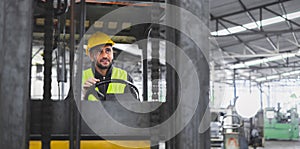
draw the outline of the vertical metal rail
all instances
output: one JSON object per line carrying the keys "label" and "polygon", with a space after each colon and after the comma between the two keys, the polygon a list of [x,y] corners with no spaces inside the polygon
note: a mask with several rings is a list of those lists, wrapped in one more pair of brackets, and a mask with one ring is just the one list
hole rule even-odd
{"label": "vertical metal rail", "polygon": [[[160,27],[158,23],[159,23],[159,16],[160,12],[159,7],[160,6],[156,4],[160,1],[158,0],[152,0],[154,3],[151,10],[151,19],[154,24],[151,24],[151,30],[150,34],[151,38],[151,72],[152,92],[152,101],[159,101],[159,92],[160,72],[160,68],[159,57],[160,45],[159,47],[160,42],[159,37],[160,39]],[[158,124],[160,120],[160,111],[154,111],[156,112],[152,112],[150,117],[151,121],[154,125]],[[156,144],[158,144],[160,139],[159,138],[159,133],[158,131],[154,131],[152,132],[151,133],[151,143]],[[158,145],[154,145],[150,148],[154,149],[158,149]]]}
{"label": "vertical metal rail", "polygon": [[260,29],[259,30],[263,31],[262,21],[263,17],[262,8],[259,8],[259,17],[260,25]]}
{"label": "vertical metal rail", "polygon": [[[166,99],[167,109],[161,109],[165,111],[167,111],[162,113],[163,118],[164,117],[170,115],[174,112],[177,106],[178,102],[178,88],[179,82],[177,76],[177,74],[174,68],[168,64],[166,64],[167,73],[166,74],[167,90]],[[170,62],[170,63],[175,65],[176,63],[176,55],[177,55],[175,50],[171,50],[175,47],[174,46],[167,44],[166,47],[166,61]],[[168,7],[166,7],[166,20],[167,24],[173,24],[178,23],[176,19],[177,19],[177,15],[174,15],[176,12]],[[166,30],[166,39],[171,43],[175,43],[176,38],[176,34],[175,29],[167,27]],[[178,142],[175,137],[166,142],[166,149],[176,149]],[[170,132],[175,132],[176,126],[176,121],[174,121],[169,129]],[[174,0],[167,0],[167,4],[174,4]]]}
{"label": "vertical metal rail", "polygon": [[263,95],[262,97],[263,93],[262,85],[263,84],[259,83],[260,97],[260,110],[264,109],[263,108]]}
{"label": "vertical metal rail", "polygon": [[[75,147],[76,149],[80,149],[81,133],[81,117],[80,113],[81,107],[81,102],[79,97],[78,99],[74,99],[77,100],[77,104],[76,117],[76,142]],[[82,40],[83,37],[85,32],[85,28],[86,12],[86,4],[85,0],[81,0],[80,7],[81,14],[80,17],[80,39]],[[79,70],[82,70],[83,57],[83,51],[81,50],[78,51],[79,57]],[[83,49],[84,41],[82,41],[79,49]],[[81,84],[80,86],[76,86],[77,90],[81,90]],[[81,76],[80,74],[78,75]],[[80,78],[82,77],[78,77]]]}
{"label": "vertical metal rail", "polygon": [[[58,98],[60,100],[64,100],[64,83],[67,82],[66,67],[66,57],[65,38],[61,39],[61,33],[63,30],[63,35],[65,35],[65,30],[66,24],[65,26],[66,18],[66,11],[64,8],[63,13],[56,13],[61,10],[57,10],[55,13],[55,19],[59,20],[57,21],[54,41],[54,47],[57,47],[56,59],[57,63],[57,75],[58,89],[59,93]],[[58,7],[60,3],[60,1],[59,0],[58,3]],[[67,5],[66,2],[65,5]]]}
{"label": "vertical metal rail", "polygon": [[71,15],[70,13],[70,62],[69,60],[70,66],[70,83],[69,98],[70,122],[69,120],[70,126],[69,133],[69,147],[70,149],[74,149],[74,127],[75,119],[74,108],[75,104],[72,84],[73,78],[72,80],[73,74],[73,65],[74,59],[75,41],[75,20],[74,22],[75,14],[75,0],[71,0],[70,11]]}
{"label": "vertical metal rail", "polygon": [[60,62],[61,49],[60,44],[60,24],[61,26],[60,20],[60,16],[55,17],[55,19],[59,20],[57,22],[55,33],[54,40],[54,48],[55,46],[57,47],[56,56],[57,66],[56,70],[57,74],[58,92],[58,100],[63,100],[63,96],[61,92],[60,82],[61,77],[58,75],[62,74],[58,72],[60,72],[60,66],[59,68]]}
{"label": "vertical metal rail", "polygon": [[43,96],[44,100],[51,100],[51,84],[52,78],[51,80],[52,68],[51,70],[52,65],[52,61],[53,43],[52,45],[53,37],[53,20],[54,16],[53,7],[53,0],[49,0],[45,3],[47,4],[46,7],[47,10],[45,22],[45,26],[44,43],[45,48],[44,51],[44,92]]}
{"label": "vertical metal rail", "polygon": [[236,86],[236,69],[232,70],[234,71],[233,74],[233,86],[234,98],[232,102],[234,102],[230,105],[236,106],[235,105],[237,99]]}
{"label": "vertical metal rail", "polygon": [[271,101],[270,97],[271,91],[270,92],[271,88],[270,90],[270,85],[268,85],[268,89],[267,102],[267,107],[270,107],[271,105]]}
{"label": "vertical metal rail", "polygon": [[42,149],[50,149],[52,122],[53,111],[51,103],[51,86],[52,78],[51,80],[52,70],[52,62],[53,42],[53,21],[54,17],[53,0],[47,0],[46,3],[46,9],[45,24],[44,29],[45,27],[44,42],[44,85],[43,90],[44,88],[42,107],[42,127],[41,131],[42,137]]}
{"label": "vertical metal rail", "polygon": [[52,63],[53,41],[53,20],[54,16],[53,7],[53,0],[47,0],[46,5],[47,12],[46,14],[45,25],[44,44],[45,48],[44,49],[44,90],[43,96],[44,100],[51,100],[51,81],[52,81],[51,77],[52,71]]}
{"label": "vertical metal rail", "polygon": [[[142,50],[143,48],[142,53],[142,66],[143,64],[142,68],[143,70],[142,69],[143,75],[143,101],[147,101],[149,100],[148,97],[148,63],[147,54],[148,56],[147,42],[144,42],[141,44]],[[147,38],[148,38],[148,33],[145,33],[144,37]]]}
{"label": "vertical metal rail", "polygon": [[[63,47],[62,49],[64,54],[63,55],[63,60],[65,63],[64,65],[63,63],[63,68],[61,68],[65,71],[66,71],[66,54],[65,56],[67,43],[66,36],[66,22],[67,12],[65,12],[62,17],[61,23],[62,22],[64,22],[60,24],[64,25],[62,27],[62,35],[63,35],[62,39],[63,43]],[[64,87],[64,83],[62,83],[62,89],[61,87],[62,101],[64,98],[64,92],[65,88]],[[67,82],[67,72],[65,72],[65,78],[65,82]],[[65,5],[68,5],[68,3],[69,2],[65,1]],[[68,9],[67,7],[69,6],[66,6],[66,10]],[[59,37],[60,39],[60,36]]]}
{"label": "vertical metal rail", "polygon": [[[151,15],[152,22],[154,22],[157,24],[152,24],[151,31],[151,66],[151,72],[152,90],[152,100],[158,101],[159,99],[159,90],[160,72],[160,68],[159,57],[160,45],[159,47],[160,42],[159,40],[160,36],[159,31],[160,31],[159,20],[159,5],[155,5],[155,3],[152,8]],[[152,0],[152,1],[157,3],[160,1],[156,0]]]}

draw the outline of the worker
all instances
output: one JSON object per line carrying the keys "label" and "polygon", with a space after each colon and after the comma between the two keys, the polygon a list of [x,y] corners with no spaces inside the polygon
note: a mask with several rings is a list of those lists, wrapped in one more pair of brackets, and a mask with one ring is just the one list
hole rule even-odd
{"label": "worker", "polygon": [[[106,34],[101,32],[97,32],[92,34],[88,40],[86,51],[86,53],[89,57],[92,63],[91,67],[85,70],[84,69],[82,81],[83,87],[83,94],[92,86],[98,82],[113,79],[119,79],[127,81],[132,82],[132,79],[128,73],[124,70],[113,66],[113,49],[114,41]],[[125,92],[130,91],[129,86],[124,84],[118,83],[111,83],[105,84],[100,86],[95,89],[104,95],[109,94],[122,94]],[[89,95],[88,98],[89,101],[96,101],[98,100],[94,95]]]}

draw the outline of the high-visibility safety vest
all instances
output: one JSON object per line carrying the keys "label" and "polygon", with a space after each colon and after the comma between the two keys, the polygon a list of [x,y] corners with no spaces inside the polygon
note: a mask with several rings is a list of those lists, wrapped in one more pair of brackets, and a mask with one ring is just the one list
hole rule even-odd
{"label": "high-visibility safety vest", "polygon": [[[125,89],[126,85],[121,83],[109,83],[109,85],[107,89],[106,94],[123,94]],[[127,73],[126,71],[119,68],[114,67],[113,66],[112,71],[111,79],[119,79],[127,81]],[[93,72],[91,68],[88,69],[83,71],[82,84],[83,84],[90,78],[94,77],[94,76]],[[89,101],[96,101],[98,100],[95,96],[91,95],[89,95],[88,98]],[[98,88],[94,88],[97,90],[98,92]]]}

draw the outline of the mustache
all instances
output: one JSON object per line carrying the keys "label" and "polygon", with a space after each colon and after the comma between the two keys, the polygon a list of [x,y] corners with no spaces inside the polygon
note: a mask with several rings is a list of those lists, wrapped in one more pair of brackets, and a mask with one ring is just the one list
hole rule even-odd
{"label": "mustache", "polygon": [[106,61],[110,62],[111,61],[107,58],[102,58],[101,60],[100,58],[100,62]]}

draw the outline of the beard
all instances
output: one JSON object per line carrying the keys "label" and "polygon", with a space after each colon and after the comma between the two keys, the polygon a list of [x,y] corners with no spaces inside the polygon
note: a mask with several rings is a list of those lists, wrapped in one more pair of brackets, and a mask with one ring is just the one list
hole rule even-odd
{"label": "beard", "polygon": [[113,63],[109,61],[109,65],[105,66],[98,62],[96,64],[97,67],[101,69],[108,69],[112,64]]}

